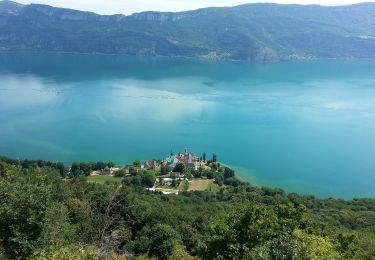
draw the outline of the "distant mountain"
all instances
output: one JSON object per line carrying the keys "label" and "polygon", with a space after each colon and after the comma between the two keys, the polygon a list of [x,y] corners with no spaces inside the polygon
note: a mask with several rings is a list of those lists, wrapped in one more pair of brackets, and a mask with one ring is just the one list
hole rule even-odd
{"label": "distant mountain", "polygon": [[255,60],[274,60],[316,58],[375,58],[375,3],[366,3],[346,6],[326,7],[315,5],[248,4],[235,7],[219,8],[208,8],[178,13],[158,12],[144,12],[131,15],[113,15],[109,16],[36,4],[24,5],[9,1],[0,1],[0,50],[19,50],[100,53],[120,53],[132,55],[171,56],[202,57],[216,59]]}

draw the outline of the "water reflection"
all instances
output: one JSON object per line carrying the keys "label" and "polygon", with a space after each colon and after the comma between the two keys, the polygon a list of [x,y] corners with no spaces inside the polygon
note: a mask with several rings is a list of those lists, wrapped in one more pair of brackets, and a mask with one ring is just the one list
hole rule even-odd
{"label": "water reflection", "polygon": [[203,110],[207,111],[213,109],[214,103],[208,100],[209,94],[199,93],[193,84],[179,84],[178,88],[175,87],[178,80],[156,82],[150,85],[142,81],[130,80],[120,81],[105,81],[99,82],[87,81],[78,83],[64,84],[30,75],[2,74],[0,77],[1,86],[0,91],[0,108],[3,115],[10,113],[23,112],[26,110],[38,110],[43,108],[47,108],[49,113],[53,112],[64,117],[67,110],[73,112],[70,116],[87,115],[95,115],[103,117],[116,118],[124,120],[133,120],[142,118],[145,120],[155,120],[169,122],[198,116]]}
{"label": "water reflection", "polygon": [[0,111],[3,113],[8,110],[22,109],[26,109],[31,107],[40,106],[52,103],[56,101],[57,97],[60,92],[58,86],[51,82],[46,81],[40,78],[36,77],[32,75],[21,75],[8,74],[4,75],[0,75]]}
{"label": "water reflection", "polygon": [[322,61],[301,63],[253,64],[222,62],[216,63],[175,59],[138,59],[121,57],[68,55],[22,55],[0,55],[0,154],[18,157],[39,158],[69,162],[75,160],[112,160],[122,163],[133,160],[165,156],[171,149],[177,150],[187,146],[198,152],[217,153],[222,161],[245,169],[243,177],[260,185],[280,186],[289,190],[328,196],[374,196],[375,174],[375,161],[373,157],[375,144],[375,65],[368,62],[342,62]]}
{"label": "water reflection", "polygon": [[145,88],[133,85],[121,84],[121,88],[116,84],[117,87],[113,88],[105,102],[102,106],[102,110],[116,118],[127,120],[135,120],[139,119],[144,120],[151,120],[167,122],[175,122],[179,120],[184,120],[199,117],[204,110],[206,112],[214,110],[214,103],[210,101],[205,100],[205,96],[201,94],[183,94],[160,89],[155,89]]}

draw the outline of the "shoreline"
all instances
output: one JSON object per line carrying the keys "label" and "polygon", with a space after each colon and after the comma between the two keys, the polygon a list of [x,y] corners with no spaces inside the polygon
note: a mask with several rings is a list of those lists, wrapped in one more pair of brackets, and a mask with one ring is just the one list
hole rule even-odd
{"label": "shoreline", "polygon": [[339,61],[375,61],[375,57],[371,58],[355,57],[325,57],[305,56],[301,56],[294,54],[289,55],[286,57],[279,57],[275,59],[235,59],[219,57],[217,58],[204,57],[207,55],[193,56],[183,56],[173,55],[169,56],[159,55],[136,55],[124,53],[116,53],[94,52],[65,51],[41,50],[20,50],[4,49],[0,49],[0,55],[5,53],[16,53],[20,54],[24,53],[35,54],[66,54],[75,55],[96,56],[94,55],[103,56],[120,56],[132,58],[144,58],[177,59],[181,59],[201,61],[212,62],[236,62],[240,63],[242,62],[259,64],[280,63],[287,62],[322,61],[328,61],[332,60]]}
{"label": "shoreline", "polygon": [[[261,174],[251,169],[236,165],[232,165],[225,163],[220,163],[221,165],[229,168],[235,170],[235,176],[240,182],[245,183],[250,183],[250,185],[258,188],[279,189],[283,191],[288,194],[295,193],[299,194],[301,196],[311,196],[315,197],[319,199],[341,199],[347,201],[351,201],[357,199],[375,199],[375,196],[344,196],[346,195],[338,196],[330,195],[328,190],[324,187],[320,186],[313,186],[309,185],[312,189],[318,192],[305,192],[299,189],[305,189],[303,187],[307,185],[308,183],[295,180],[289,179],[284,180],[285,185],[274,185],[269,183],[269,180],[259,180],[259,175]],[[0,160],[1,157],[14,160],[18,160],[41,161],[55,163],[63,163],[66,168],[70,168],[74,162],[68,163],[56,160],[45,160],[16,157],[13,157],[5,155],[0,155]],[[123,168],[131,165],[134,160],[129,160],[125,163],[120,163],[114,162],[117,167]],[[96,162],[82,161],[74,161],[80,163],[94,163]],[[147,161],[147,158],[142,160],[138,160],[141,162]],[[293,187],[301,187],[298,189],[294,189]],[[322,188],[325,188],[322,193]],[[102,161],[106,163],[106,160]]]}

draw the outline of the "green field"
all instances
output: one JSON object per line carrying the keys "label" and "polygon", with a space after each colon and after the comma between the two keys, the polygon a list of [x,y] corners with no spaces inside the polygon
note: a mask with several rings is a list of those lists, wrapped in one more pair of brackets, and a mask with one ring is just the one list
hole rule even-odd
{"label": "green field", "polygon": [[220,190],[219,184],[218,186],[216,183],[211,183],[206,189],[207,191],[214,192],[219,192]]}
{"label": "green field", "polygon": [[105,176],[88,176],[87,178],[86,176],[87,182],[93,182],[103,184],[108,181],[111,182],[116,182],[120,183],[121,182],[123,178],[119,177]]}
{"label": "green field", "polygon": [[189,187],[188,191],[202,191],[206,190],[213,184],[213,180],[207,179],[194,179],[189,183]]}

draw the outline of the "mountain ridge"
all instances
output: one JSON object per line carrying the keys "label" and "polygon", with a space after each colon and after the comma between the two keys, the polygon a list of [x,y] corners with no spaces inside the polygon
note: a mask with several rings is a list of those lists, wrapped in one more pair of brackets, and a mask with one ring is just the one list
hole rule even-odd
{"label": "mountain ridge", "polygon": [[180,12],[158,12],[150,11],[125,15],[120,14],[110,15],[100,15],[95,13],[38,4],[22,5],[8,0],[0,2],[0,50],[21,50],[121,54],[151,56],[171,56],[200,57],[212,59],[251,60],[260,61],[294,59],[327,58],[375,58],[375,3],[365,3],[341,6],[299,5],[295,4],[287,5],[267,3],[247,4],[231,7],[212,7]]}

